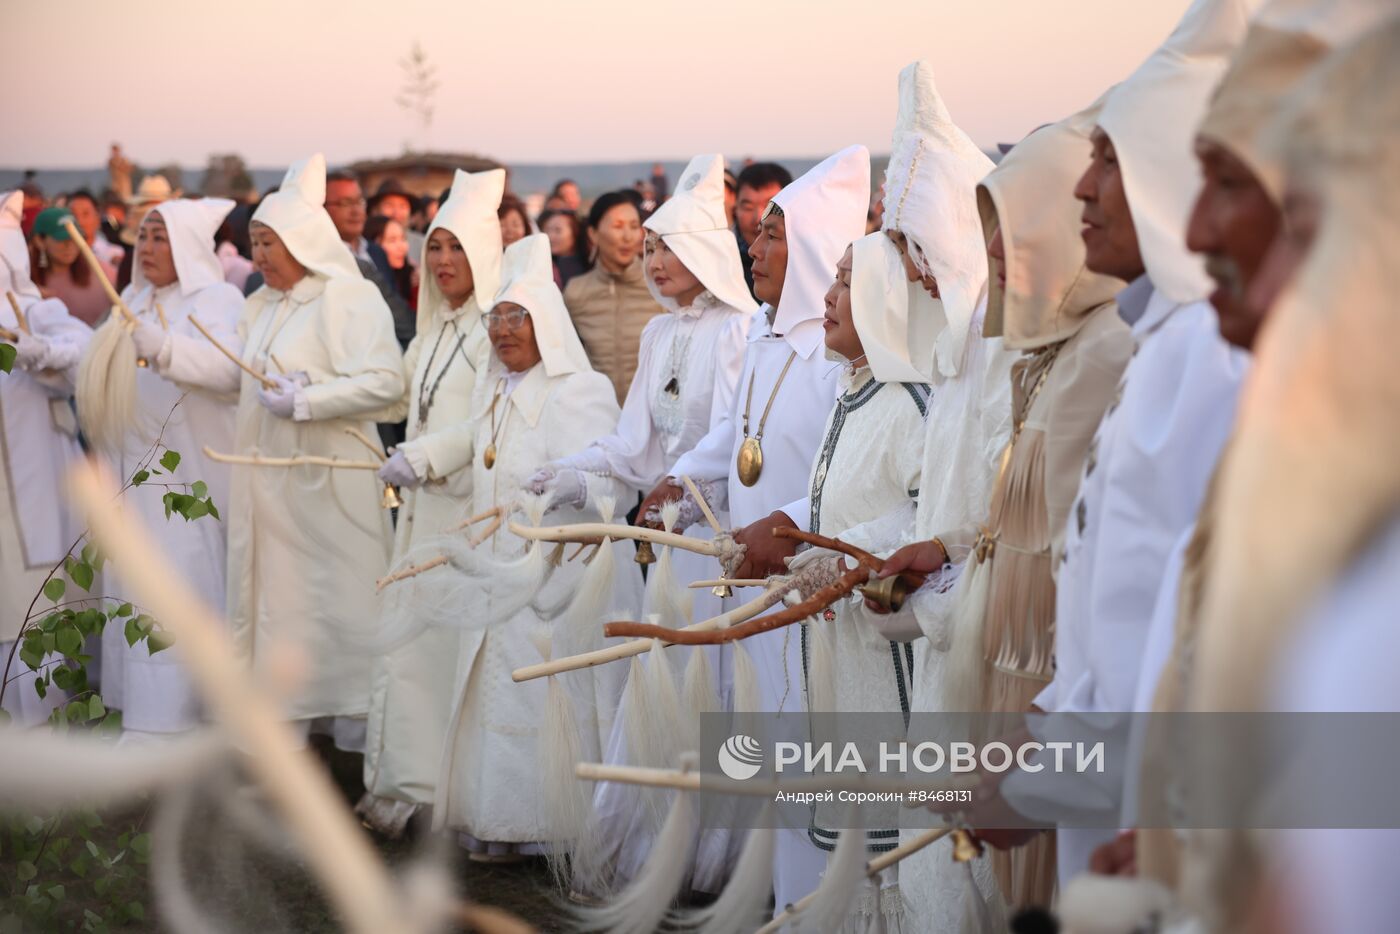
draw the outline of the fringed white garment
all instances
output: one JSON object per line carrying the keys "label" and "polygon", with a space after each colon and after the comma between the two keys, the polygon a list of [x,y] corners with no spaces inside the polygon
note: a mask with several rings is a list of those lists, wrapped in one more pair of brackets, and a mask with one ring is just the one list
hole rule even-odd
{"label": "fringed white garment", "polygon": [[[5,690],[4,707],[21,727],[43,720],[62,693],[50,687],[49,700],[40,700],[16,650],[11,668],[4,670],[32,600],[39,592],[48,571],[56,565],[83,529],[80,518],[68,510],[64,486],[69,467],[83,455],[77,441],[77,424],[71,408],[71,369],[77,364],[92,333],[87,325],[70,315],[58,300],[40,301],[22,290],[18,297],[32,331],[49,339],[57,370],[32,372],[18,368],[0,376],[0,667],[9,683]],[[0,324],[13,332],[19,329],[8,301],[0,303]]]}
{"label": "fringed white garment", "polygon": [[[562,840],[547,818],[539,742],[549,692],[545,679],[515,684],[510,672],[562,650],[554,623],[565,616],[571,597],[586,569],[579,561],[556,567],[531,604],[488,630],[462,631],[453,692],[453,706],[435,799],[434,826],[454,829],[497,851]],[[618,411],[611,383],[602,375],[588,370],[549,377],[540,363],[511,383],[496,362],[478,382],[474,409],[473,512],[517,502],[526,479],[542,464],[574,453],[615,428]],[[618,666],[601,666],[559,676],[573,703],[583,759],[597,762],[616,713],[624,671]],[[620,616],[636,612],[640,603],[630,543],[613,544],[616,571],[611,604]],[[523,553],[526,543],[504,528],[480,547],[505,560]],[[590,503],[604,495],[620,501],[621,483],[590,477]],[[592,507],[582,510],[562,509],[550,514],[559,524],[598,520]],[[477,605],[462,607],[463,613],[494,614],[492,597],[484,595]],[[483,453],[493,443],[497,456],[490,470],[484,464]]]}
{"label": "fringed white garment", "polygon": [[[1197,515],[1210,476],[1234,421],[1235,400],[1247,367],[1247,355],[1223,342],[1213,309],[1203,301],[1180,306],[1155,290],[1133,330],[1138,346],[1089,449],[1077,498],[1068,518],[1057,581],[1055,677],[1035,701],[1046,712],[1073,713],[1119,712],[1132,710],[1152,614],[1171,550]],[[1112,831],[1059,830],[1058,861],[1061,886],[1087,867],[1091,850],[1112,835]],[[1028,794],[1013,776],[1003,789],[1012,805],[1032,815],[1045,806],[1040,793]],[[1106,799],[1121,805],[1122,788],[1105,788]]]}
{"label": "fringed white garment", "polygon": [[[406,397],[407,440],[399,446],[420,477],[433,482],[400,491],[403,499],[395,532],[394,564],[401,562],[409,551],[443,534],[460,521],[471,497],[474,442],[471,409],[478,373],[486,368],[490,345],[475,296],[456,310],[440,304],[426,331],[415,336],[404,357],[404,370],[409,382]],[[371,670],[370,709],[365,760],[365,784],[368,793],[417,805],[432,804],[452,704],[460,637],[455,627],[428,626],[407,642],[374,659]],[[414,599],[384,605],[414,616],[420,601],[436,604],[435,584],[443,578],[429,574],[418,581]],[[385,620],[385,629],[411,624],[414,620]]]}
{"label": "fringed white garment", "polygon": [[[227,563],[226,530],[234,512],[230,499],[230,467],[205,457],[203,447],[225,452],[233,450],[239,371],[189,320],[192,315],[233,353],[241,352],[238,324],[244,299],[232,285],[219,281],[186,295],[179,280],[163,288],[128,286],[123,299],[141,321],[159,326],[158,303],[170,329],[162,348],[147,368],[137,369],[134,418],[119,451],[103,452],[118,475],[125,481],[149,458],[155,440],[181,455],[177,469],[152,476],[148,484],[129,489],[123,501],[158,537],[169,560],[211,605],[220,606],[225,602]],[[105,703],[123,713],[123,730],[165,734],[189,729],[198,722],[198,695],[181,660],[179,644],[153,657],[145,644],[128,645],[121,626],[108,625],[102,635],[102,686]],[[168,488],[155,484],[190,484],[202,480],[221,517],[186,521],[176,513],[167,518],[162,496]],[[107,574],[107,592],[122,596],[124,588],[114,571]]]}
{"label": "fringed white garment", "polygon": [[[922,459],[911,445],[890,443],[895,439],[922,436],[931,390],[924,384],[876,382],[867,367],[842,375],[843,390],[828,419],[826,437],[811,468],[810,530],[839,538],[844,530],[894,510],[919,496]],[[884,713],[902,715],[891,723],[896,733],[887,740],[902,740],[904,719],[911,710],[913,646],[886,640],[843,600],[811,623],[799,627],[808,712],[832,714]],[[816,846],[831,854],[841,837],[838,806],[831,804],[815,807],[809,835]],[[877,891],[867,892],[873,910],[875,896],[890,906],[900,905],[898,865],[883,871]],[[891,851],[898,843],[897,827],[877,827],[866,832],[868,853]],[[870,912],[862,912],[845,929],[854,932],[869,931]],[[839,740],[818,726],[825,721],[813,721],[813,743]],[[824,673],[811,663],[818,652],[830,652]],[[831,685],[813,684],[815,677],[831,676]],[[813,702],[822,695],[829,698],[830,707]],[[897,926],[900,919],[873,912]],[[830,643],[818,649],[822,636]]]}
{"label": "fringed white garment", "polygon": [[[369,698],[370,643],[379,617],[375,583],[389,563],[391,535],[388,513],[381,506],[382,487],[372,471],[308,467],[278,468],[235,466],[230,510],[225,516],[229,539],[229,618],[237,646],[258,666],[274,645],[296,644],[305,655],[307,677],[285,706],[289,719],[366,716]],[[238,453],[282,457],[310,454],[364,462],[369,452],[344,430],[351,426],[370,436],[375,430],[371,414],[397,402],[403,394],[402,355],[393,333],[392,317],[375,287],[364,279],[310,273],[286,293],[264,287],[248,298],[238,332],[245,337],[243,360],[256,371],[308,372],[310,384],[296,394],[307,403],[308,420],[282,419],[271,414],[258,402],[259,382],[243,375],[234,444]]]}

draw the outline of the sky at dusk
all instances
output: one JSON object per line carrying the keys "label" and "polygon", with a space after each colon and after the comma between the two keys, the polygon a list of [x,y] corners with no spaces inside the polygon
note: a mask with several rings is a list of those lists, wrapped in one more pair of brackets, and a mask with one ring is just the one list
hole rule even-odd
{"label": "sky at dusk", "polygon": [[[210,152],[238,152],[253,166],[280,166],[320,149],[333,164],[416,149],[475,152],[509,162],[558,162],[674,158],[715,151],[736,155],[818,156],[856,142],[887,152],[896,108],[897,73],[910,60],[927,58],[954,118],[986,149],[1082,108],[1131,71],[1172,29],[1187,0],[718,0],[711,2],[572,0],[329,2],[323,0],[3,0],[0,25],[10,50],[0,58],[8,130],[0,141],[0,165],[59,168],[100,165],[112,140],[143,164],[202,165]],[[428,134],[394,102],[403,81],[399,62],[417,39],[438,71],[435,120]]]}

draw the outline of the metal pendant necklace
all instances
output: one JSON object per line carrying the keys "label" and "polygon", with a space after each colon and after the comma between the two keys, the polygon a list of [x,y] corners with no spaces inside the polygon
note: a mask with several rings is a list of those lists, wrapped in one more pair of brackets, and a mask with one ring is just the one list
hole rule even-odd
{"label": "metal pendant necklace", "polygon": [[768,417],[775,399],[798,352],[792,350],[775,384],[759,421],[756,434],[749,436],[750,415],[756,371],[751,374],[742,424],[744,439],[741,443],[736,462],[738,477],[744,486],[751,487],[757,482],[762,472],[763,458],[761,443]]}

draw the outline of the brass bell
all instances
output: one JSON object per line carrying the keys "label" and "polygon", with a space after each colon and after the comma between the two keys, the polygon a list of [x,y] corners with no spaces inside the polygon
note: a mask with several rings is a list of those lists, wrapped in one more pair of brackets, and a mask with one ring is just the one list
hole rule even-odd
{"label": "brass bell", "polygon": [[711,589],[711,594],[719,598],[727,598],[733,596],[733,588],[727,584],[719,584]]}
{"label": "brass bell", "polygon": [[979,857],[983,851],[982,844],[972,837],[970,833],[963,829],[953,830],[953,858],[955,862],[969,862]]}
{"label": "brass bell", "polygon": [[391,484],[385,483],[381,504],[382,508],[387,509],[397,508],[402,506],[402,501],[396,488]]}
{"label": "brass bell", "polygon": [[644,565],[654,564],[657,560],[650,542],[642,540],[638,542],[634,559],[637,564]]}
{"label": "brass bell", "polygon": [[886,612],[898,612],[902,607],[909,593],[909,587],[900,575],[896,575],[881,579],[861,585],[858,589],[862,595],[874,601]]}

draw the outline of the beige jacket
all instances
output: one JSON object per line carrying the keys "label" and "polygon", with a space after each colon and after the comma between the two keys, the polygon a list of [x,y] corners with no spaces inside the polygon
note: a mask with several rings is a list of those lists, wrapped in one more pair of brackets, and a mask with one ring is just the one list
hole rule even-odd
{"label": "beige jacket", "polygon": [[593,368],[607,376],[613,385],[619,405],[624,400],[636,370],[642,330],[649,320],[662,312],[646,285],[642,261],[639,257],[618,276],[614,276],[599,263],[590,271],[571,280],[564,291],[565,304]]}

